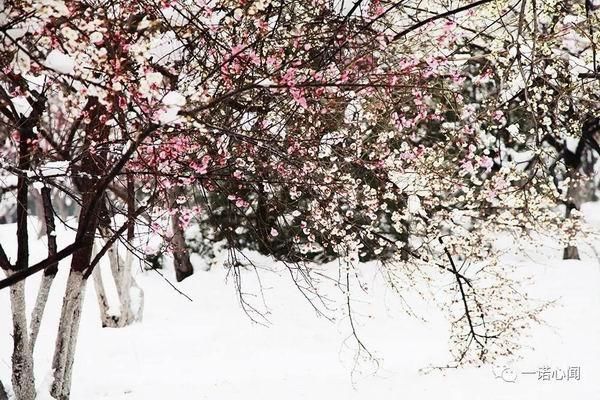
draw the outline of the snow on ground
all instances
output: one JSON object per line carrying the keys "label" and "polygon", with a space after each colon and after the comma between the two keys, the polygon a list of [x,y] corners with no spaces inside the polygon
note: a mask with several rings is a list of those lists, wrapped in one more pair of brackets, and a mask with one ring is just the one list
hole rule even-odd
{"label": "snow on ground", "polygon": [[[557,305],[542,316],[546,324],[537,327],[525,341],[534,348],[524,351],[522,360],[508,366],[499,365],[480,368],[449,369],[425,374],[420,371],[431,365],[444,365],[449,359],[447,338],[449,326],[436,308],[409,295],[405,298],[424,321],[408,316],[402,309],[402,301],[385,286],[375,264],[365,265],[361,271],[371,290],[354,302],[361,338],[380,361],[379,368],[368,362],[354,363],[355,347],[349,336],[348,322],[341,314],[344,298],[334,286],[323,288],[330,300],[331,314],[340,317],[335,323],[319,317],[290,281],[288,273],[262,257],[261,264],[272,271],[261,271],[264,299],[269,312],[267,326],[254,323],[242,312],[231,279],[223,267],[199,272],[176,286],[192,298],[193,303],[177,293],[155,272],[139,272],[135,277],[146,293],[144,322],[122,329],[104,329],[100,327],[99,313],[91,281],[87,289],[74,369],[72,396],[74,400],[233,399],[437,399],[562,399],[567,398],[600,399],[600,292],[600,265],[594,249],[581,246],[582,261],[562,261],[560,247],[548,244],[524,256],[507,255],[504,260],[536,278],[528,290],[529,294],[540,299],[557,300]],[[49,381],[53,345],[67,269],[64,262],[53,288],[35,352],[37,387],[46,387]],[[0,380],[10,386],[10,357],[12,344],[8,292],[3,290],[0,294]],[[546,366],[553,370],[580,366],[581,380],[538,380],[537,370]],[[0,225],[0,241],[6,249],[14,241],[16,225]],[[591,223],[600,226],[600,204],[584,207]],[[254,271],[242,273],[247,292],[258,292]],[[34,243],[31,261],[45,257],[44,238]],[[28,282],[29,308],[33,303],[40,277],[33,277]],[[74,234],[59,231],[59,240],[65,244]],[[167,278],[172,279],[171,271],[165,271]],[[8,248],[9,255],[14,255],[14,248]],[[262,299],[256,296],[255,303],[261,304]],[[521,372],[537,372],[532,376]]]}

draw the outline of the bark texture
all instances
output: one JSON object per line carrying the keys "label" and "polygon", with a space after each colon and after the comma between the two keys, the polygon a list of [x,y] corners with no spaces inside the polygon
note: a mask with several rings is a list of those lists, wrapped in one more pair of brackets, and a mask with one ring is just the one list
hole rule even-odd
{"label": "bark texture", "polygon": [[[30,338],[32,351],[33,351],[40,327],[42,318],[54,278],[58,270],[58,261],[49,265],[44,271],[35,305],[32,314],[30,329]],[[57,247],[55,227],[54,212],[51,201],[51,189],[45,186],[41,191],[41,196],[44,212],[47,239],[48,243],[48,258],[57,254]]]}
{"label": "bark texture", "polygon": [[82,272],[72,269],[69,275],[60,318],[55,350],[52,366],[54,371],[54,380],[51,387],[51,396],[58,400],[68,400],[70,396],[71,380],[77,338],[86,283]]}
{"label": "bark texture", "polygon": [[16,400],[33,400],[36,396],[34,379],[32,351],[28,335],[25,298],[25,282],[20,282],[10,286],[10,298],[13,323],[13,342],[12,367],[12,384]]}
{"label": "bark texture", "polygon": [[8,400],[8,396],[4,387],[4,386],[0,380],[0,400]]}
{"label": "bark texture", "polygon": [[[141,320],[143,308],[143,291],[138,286],[133,278],[131,269],[132,261],[131,253],[127,252],[125,259],[119,256],[113,246],[108,252],[111,274],[114,280],[117,291],[119,306],[119,315],[110,314],[110,308],[107,294],[104,285],[100,267],[96,267],[92,273],[95,289],[100,310],[102,327],[122,327],[127,326],[136,321]],[[136,292],[138,296],[136,304],[132,301],[132,292]]]}
{"label": "bark texture", "polygon": [[184,194],[182,188],[176,187],[170,194],[170,201],[173,206],[175,211],[171,218],[173,234],[172,241],[174,261],[174,267],[177,281],[179,282],[193,274],[194,270],[190,260],[188,248],[185,239],[184,232],[179,222],[181,215],[177,210],[177,198]]}

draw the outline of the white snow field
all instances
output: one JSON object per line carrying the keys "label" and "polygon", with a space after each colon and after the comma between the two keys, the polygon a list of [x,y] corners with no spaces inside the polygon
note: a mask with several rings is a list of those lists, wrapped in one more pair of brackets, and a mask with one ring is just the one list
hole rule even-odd
{"label": "white snow field", "polygon": [[[93,284],[88,283],[74,368],[72,400],[233,399],[309,399],[314,400],[337,399],[545,399],[600,399],[600,262],[592,246],[581,244],[582,261],[561,261],[562,249],[550,243],[525,255],[506,255],[503,260],[535,278],[526,290],[535,298],[556,301],[556,305],[541,315],[545,323],[534,328],[524,341],[529,347],[523,349],[520,360],[508,365],[424,371],[428,366],[443,366],[451,359],[448,352],[448,324],[434,305],[424,303],[411,293],[404,298],[421,319],[407,315],[401,299],[386,286],[375,263],[362,266],[363,280],[369,284],[369,292],[354,299],[355,321],[360,337],[379,361],[379,367],[368,361],[355,362],[356,346],[350,335],[349,321],[343,316],[345,297],[332,285],[323,288],[336,322],[319,316],[293,284],[286,270],[264,258],[255,257],[266,268],[260,275],[269,321],[266,326],[252,322],[241,309],[231,277],[223,266],[207,271],[200,270],[176,287],[192,298],[192,302],[176,292],[155,272],[137,272],[136,279],[145,292],[145,311],[143,321],[122,329],[101,328]],[[35,352],[35,371],[41,400],[50,398],[44,392],[50,381],[52,354],[68,263],[63,262],[51,293]],[[0,378],[10,391],[11,327],[8,290],[0,291]],[[14,258],[15,225],[0,225],[0,242]],[[585,212],[591,224],[600,227],[600,204],[586,204]],[[257,294],[256,273],[250,270],[242,273],[245,291]],[[39,281],[39,276],[27,280],[28,306],[32,308]],[[45,256],[45,241],[44,237],[32,245],[32,262]],[[571,371],[571,379],[558,380],[559,374],[543,380],[540,372],[545,366],[548,371]],[[72,233],[58,231],[59,246],[72,238]],[[259,307],[264,299],[258,296],[250,299]],[[166,269],[165,276],[174,282],[172,271]],[[38,223],[31,219],[32,231]]]}

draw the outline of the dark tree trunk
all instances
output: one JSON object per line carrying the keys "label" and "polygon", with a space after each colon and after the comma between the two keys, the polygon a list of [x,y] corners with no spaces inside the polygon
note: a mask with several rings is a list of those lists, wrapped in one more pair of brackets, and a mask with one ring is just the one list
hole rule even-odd
{"label": "dark tree trunk", "polygon": [[[51,264],[45,269],[36,301],[32,314],[30,325],[30,338],[32,351],[33,351],[41,323],[42,318],[52,284],[58,270],[58,261]],[[41,189],[41,199],[43,207],[48,245],[48,257],[54,256],[57,251],[57,247],[55,227],[54,212],[51,200],[51,190],[48,186]]]}
{"label": "dark tree trunk", "polygon": [[[13,324],[12,385],[17,400],[28,400],[35,398],[35,389],[33,367],[33,355],[28,333],[25,297],[25,282],[18,282],[10,287],[10,296]],[[27,225],[28,209],[28,197],[29,183],[26,175],[19,175],[17,186],[17,258],[13,273],[29,267],[28,229]],[[19,130],[20,137],[19,142],[19,170],[28,171],[31,166],[31,143],[35,136],[33,132],[34,120],[27,119],[22,122],[22,126]]]}
{"label": "dark tree trunk", "polygon": [[8,400],[8,396],[4,387],[1,381],[0,382],[0,400]]}
{"label": "dark tree trunk", "polygon": [[[102,206],[105,200],[105,188],[99,188],[100,176],[104,176],[107,166],[107,155],[105,151],[94,151],[82,158],[80,169],[83,174],[75,179],[75,183],[82,196],[82,204],[78,221],[77,239],[81,241],[81,247],[73,253],[60,319],[53,361],[54,380],[51,386],[51,395],[57,400],[68,400],[70,396],[72,371],[83,301],[87,279],[92,272],[91,261],[96,232],[102,221],[108,217],[103,211]],[[101,143],[107,139],[110,128],[100,122],[100,117],[105,110],[101,105],[95,103],[92,109],[92,118],[86,129],[87,133],[84,147],[89,150],[92,139]]]}
{"label": "dark tree trunk", "polygon": [[173,235],[171,242],[173,248],[174,264],[176,279],[179,282],[192,275],[194,271],[189,256],[189,250],[186,243],[184,233],[179,221],[181,216],[177,207],[177,198],[185,193],[181,187],[175,187],[169,195],[170,197],[169,201],[174,209],[176,210],[172,216],[171,219]]}
{"label": "dark tree trunk", "polygon": [[[82,240],[82,247],[73,253],[68,281],[62,308],[53,362],[54,381],[51,387],[51,395],[58,400],[68,400],[70,395],[72,368],[73,364],[84,292],[90,270],[90,265],[96,231],[98,227],[100,218],[99,205],[103,200],[104,195],[92,192],[93,186],[92,182],[80,184],[80,188],[87,190],[83,192],[83,203],[80,214],[77,235]],[[97,200],[95,196],[101,196]]]}

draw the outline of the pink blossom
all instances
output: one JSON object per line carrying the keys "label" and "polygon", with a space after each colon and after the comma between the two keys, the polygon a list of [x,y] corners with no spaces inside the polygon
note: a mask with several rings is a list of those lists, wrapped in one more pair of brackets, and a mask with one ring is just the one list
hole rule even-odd
{"label": "pink blossom", "polygon": [[461,175],[466,175],[471,173],[474,171],[474,167],[471,161],[469,161],[465,160],[461,165]]}
{"label": "pink blossom", "polygon": [[486,169],[488,171],[490,171],[494,164],[493,159],[488,156],[484,156],[480,158],[479,162],[479,166]]}

